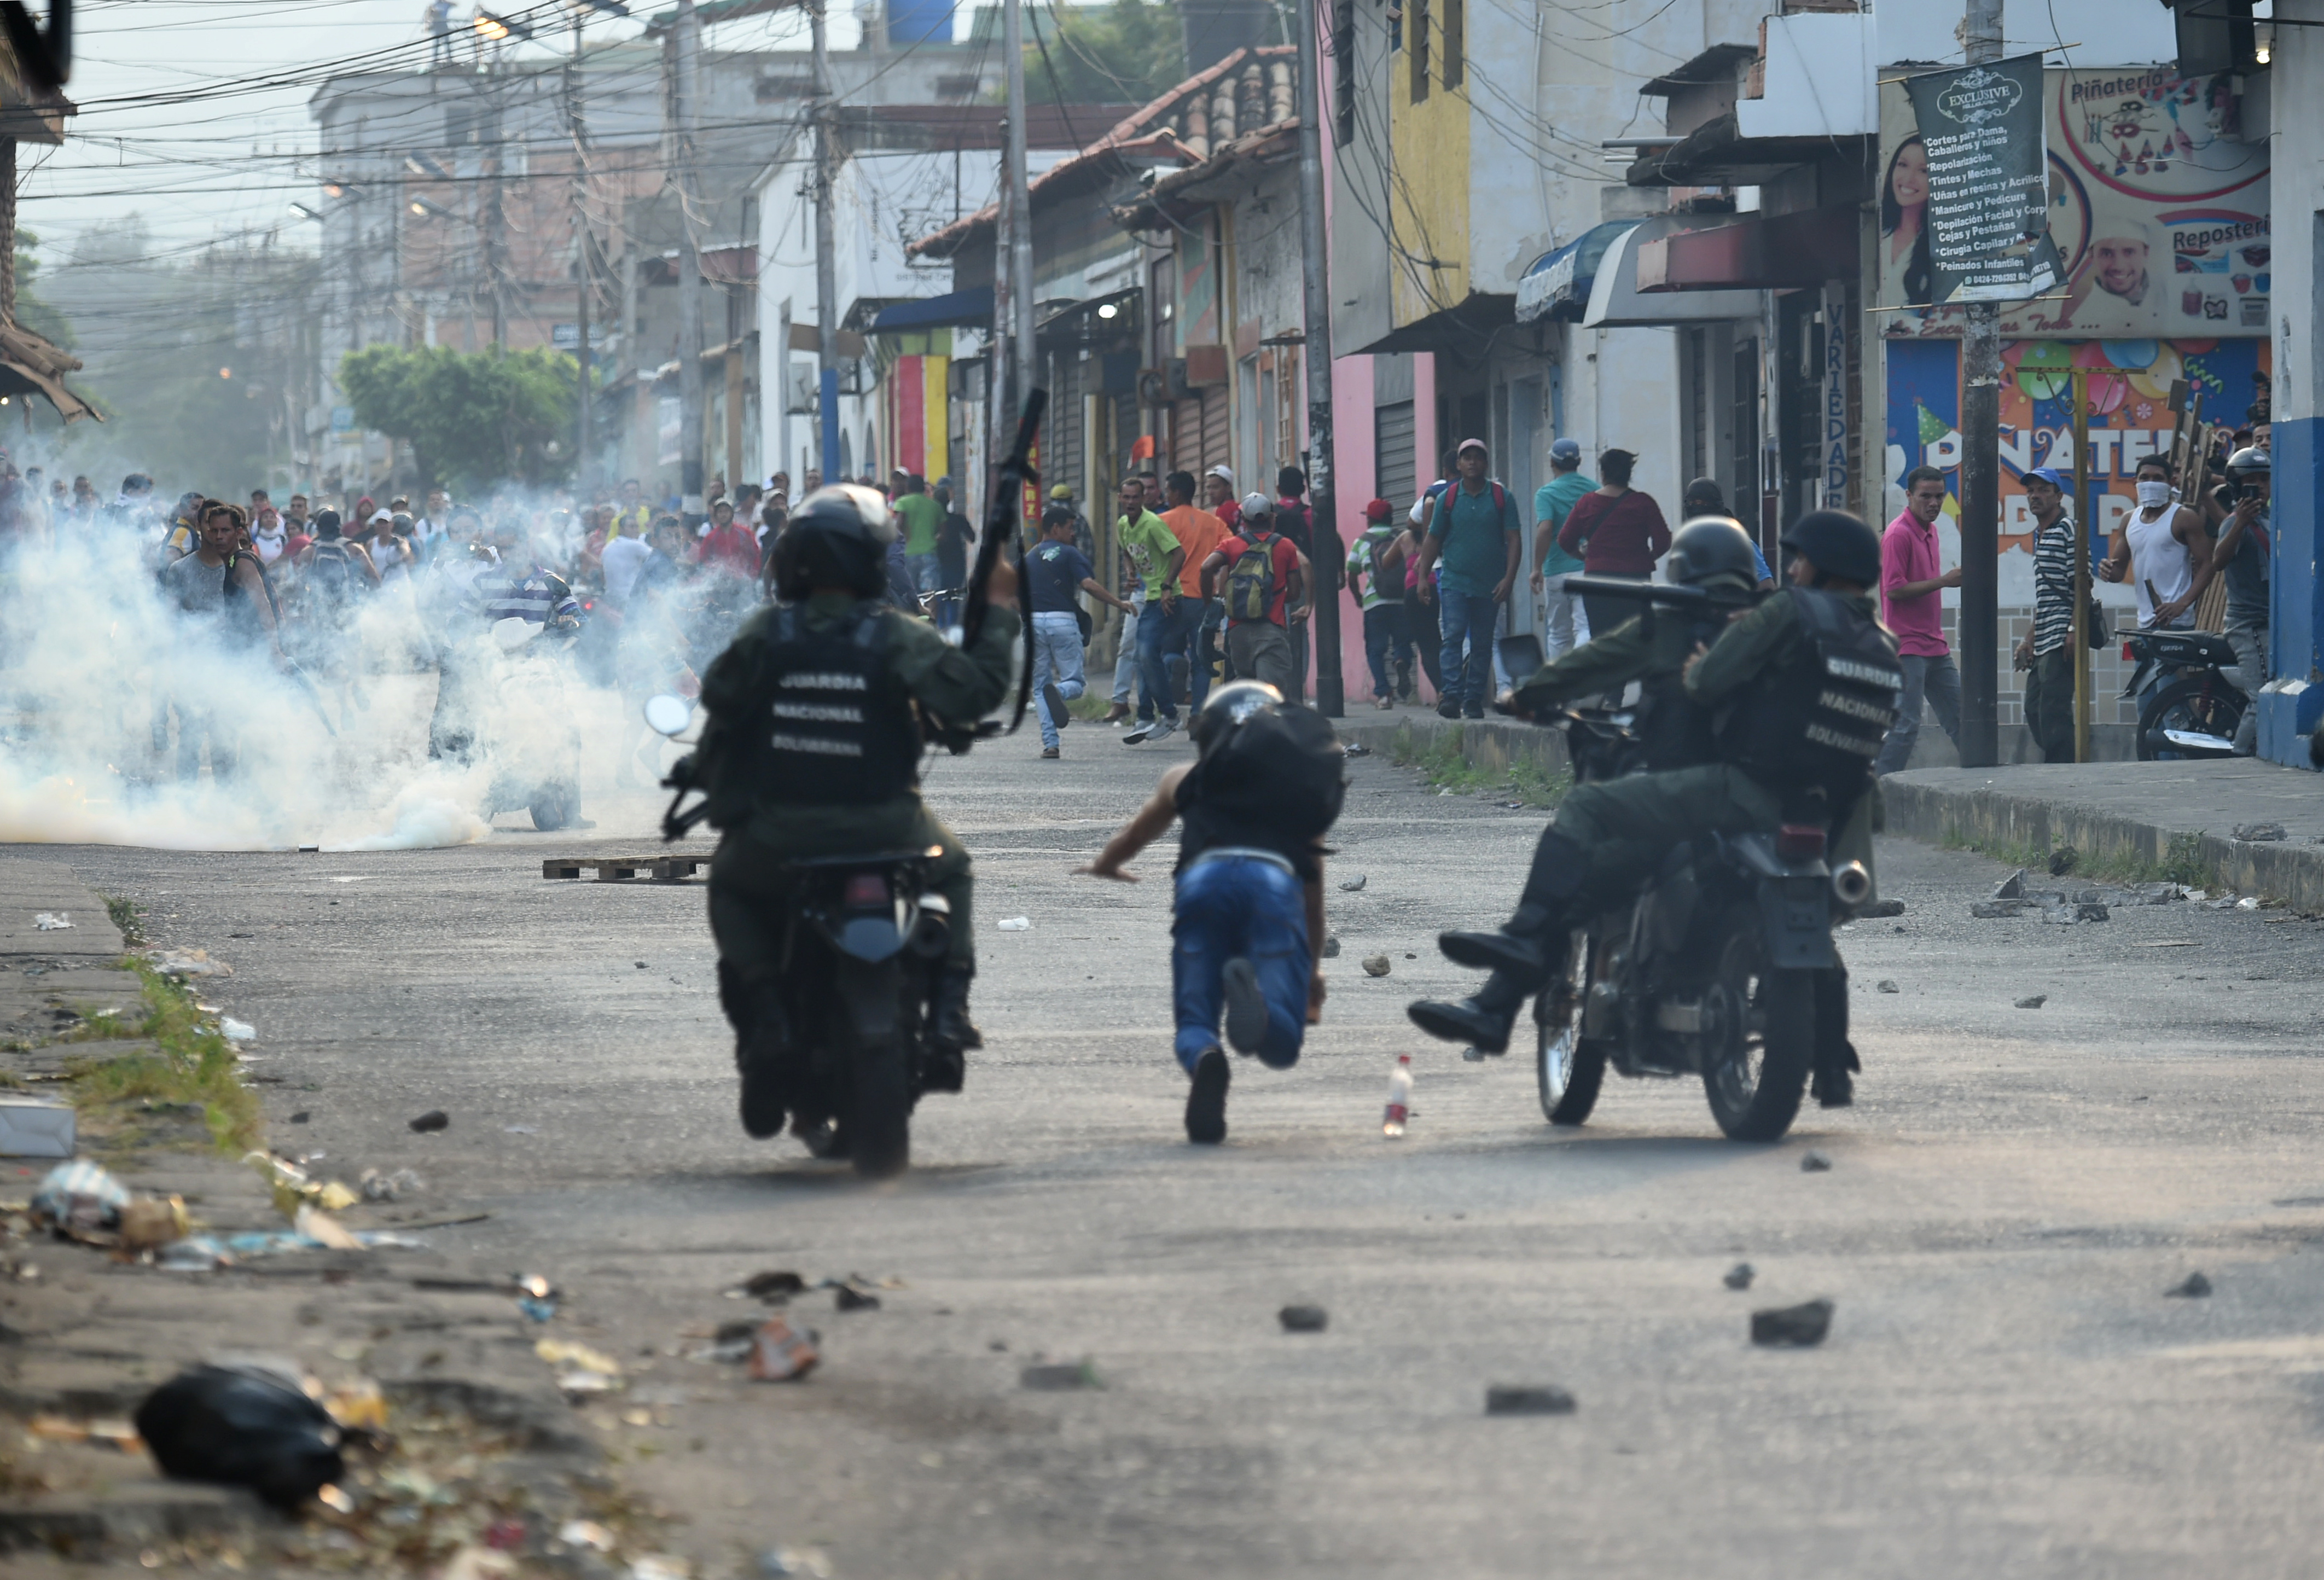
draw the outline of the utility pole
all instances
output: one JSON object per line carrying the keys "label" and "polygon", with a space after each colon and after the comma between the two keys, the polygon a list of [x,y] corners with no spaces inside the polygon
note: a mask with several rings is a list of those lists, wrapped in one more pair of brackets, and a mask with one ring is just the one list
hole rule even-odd
{"label": "utility pole", "polygon": [[1012,388],[1002,411],[1001,443],[1013,437],[1019,411],[1038,381],[1032,244],[1028,173],[1028,146],[1022,0],[1004,0],[1007,112],[1004,155],[1004,200],[1010,222],[1009,230],[1012,347]]}
{"label": "utility pole", "polygon": [[678,0],[670,51],[674,62],[672,104],[676,136],[674,167],[679,198],[680,250],[678,263],[681,509],[691,525],[706,513],[704,492],[705,393],[701,362],[703,347],[702,268],[696,225],[699,199],[696,169],[701,34],[694,0]]}
{"label": "utility pole", "polygon": [[839,441],[835,208],[835,103],[829,60],[825,0],[808,0],[816,107],[813,139],[818,382],[817,390],[819,468],[826,486],[839,481]]}
{"label": "utility pole", "polygon": [[[2001,358],[1997,303],[1967,304],[1961,354],[1963,389],[1961,405],[1962,463],[1960,537],[1963,572],[1958,624],[1962,692],[1959,751],[1964,767],[1993,766],[1998,762],[1997,696],[1998,692],[1997,540]],[[1973,65],[1997,62],[2003,55],[2003,0],[1966,0],[1964,40],[1967,62]]]}
{"label": "utility pole", "polygon": [[493,345],[497,347],[506,345],[506,298],[503,281],[506,273],[506,230],[503,185],[503,138],[498,65],[495,61],[485,90],[488,95],[487,128],[490,170],[485,185],[484,265],[490,304]]}
{"label": "utility pole", "polygon": [[1345,715],[1339,619],[1343,551],[1336,524],[1330,289],[1320,129],[1321,82],[1316,0],[1297,0],[1299,156],[1298,166],[1303,263],[1303,306],[1309,444],[1308,475],[1314,568],[1320,586],[1314,610],[1315,707],[1327,718]]}
{"label": "utility pole", "polygon": [[572,199],[576,253],[576,291],[577,367],[576,482],[586,504],[588,467],[593,449],[591,311],[595,276],[590,257],[590,235],[586,210],[587,194],[586,144],[580,98],[580,74],[583,58],[582,13],[577,7],[573,14],[573,51],[566,85],[567,107],[574,159]]}

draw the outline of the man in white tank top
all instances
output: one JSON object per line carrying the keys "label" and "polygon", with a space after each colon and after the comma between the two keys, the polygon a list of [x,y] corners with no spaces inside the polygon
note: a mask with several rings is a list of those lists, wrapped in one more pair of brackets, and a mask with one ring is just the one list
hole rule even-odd
{"label": "man in white tank top", "polygon": [[2144,631],[2163,627],[2189,628],[2193,624],[2191,609],[2212,577],[2210,541],[2194,512],[2172,501],[2167,461],[2159,455],[2142,458],[2137,469],[2138,508],[2111,537],[2108,554],[2100,573],[2107,582],[2134,581],[2137,596],[2139,627]]}

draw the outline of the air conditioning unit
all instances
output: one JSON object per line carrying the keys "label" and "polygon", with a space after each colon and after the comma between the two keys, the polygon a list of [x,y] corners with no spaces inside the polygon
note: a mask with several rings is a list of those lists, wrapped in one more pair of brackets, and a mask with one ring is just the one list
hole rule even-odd
{"label": "air conditioning unit", "polygon": [[1141,369],[1138,374],[1138,398],[1142,404],[1157,406],[1192,397],[1195,392],[1188,383],[1186,358],[1167,359],[1162,367]]}

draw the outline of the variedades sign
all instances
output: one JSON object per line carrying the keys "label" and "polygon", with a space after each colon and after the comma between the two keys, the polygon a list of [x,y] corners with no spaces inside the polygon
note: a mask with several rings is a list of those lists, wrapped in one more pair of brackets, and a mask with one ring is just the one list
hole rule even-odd
{"label": "variedades sign", "polygon": [[2064,268],[2048,231],[2042,59],[2035,53],[1994,63],[1910,77],[1904,82],[1926,160],[1926,227],[1931,297],[1937,305],[2028,300],[2056,290],[2064,279]]}

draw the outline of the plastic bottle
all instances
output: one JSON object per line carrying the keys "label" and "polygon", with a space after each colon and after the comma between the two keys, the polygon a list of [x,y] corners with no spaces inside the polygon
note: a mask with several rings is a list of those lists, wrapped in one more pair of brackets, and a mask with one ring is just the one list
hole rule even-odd
{"label": "plastic bottle", "polygon": [[1409,1113],[1414,1081],[1408,1055],[1399,1055],[1396,1068],[1392,1071],[1389,1093],[1384,1116],[1383,1135],[1390,1140],[1404,1137]]}

